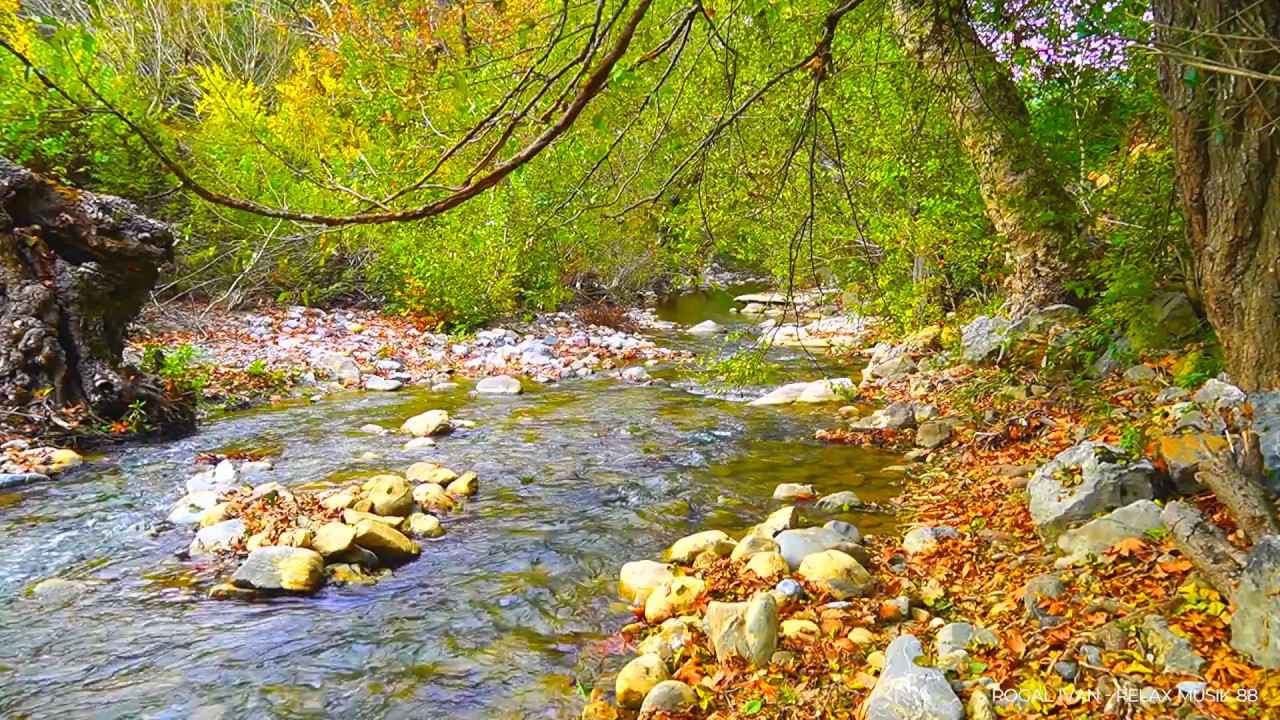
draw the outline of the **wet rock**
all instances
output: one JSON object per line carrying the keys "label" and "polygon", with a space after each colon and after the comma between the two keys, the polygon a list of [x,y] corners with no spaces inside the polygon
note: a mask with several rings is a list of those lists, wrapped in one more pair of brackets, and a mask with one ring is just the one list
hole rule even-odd
{"label": "wet rock", "polygon": [[1266,669],[1280,669],[1280,536],[1270,535],[1258,541],[1248,556],[1234,600],[1236,608],[1231,621],[1232,647]]}
{"label": "wet rock", "polygon": [[253,476],[272,471],[274,467],[272,462],[268,460],[259,460],[257,461],[247,461],[242,464],[239,469],[240,474]]}
{"label": "wet rock", "polygon": [[997,648],[1002,644],[999,638],[991,631],[985,628],[980,628],[966,622],[948,623],[941,628],[935,638],[936,655],[941,656],[949,655],[954,652],[966,650],[972,646],[977,646]]}
{"label": "wet rock", "polygon": [[39,473],[0,473],[0,489],[40,482],[49,481],[49,476]]}
{"label": "wet rock", "polygon": [[952,432],[951,425],[943,421],[933,420],[922,423],[916,430],[916,445],[928,449],[934,449],[943,445],[951,438]]}
{"label": "wet rock", "polygon": [[816,504],[818,508],[828,512],[840,512],[847,511],[852,508],[861,507],[863,503],[859,497],[853,491],[841,491],[824,496],[818,500]]}
{"label": "wet rock", "polygon": [[670,562],[685,565],[691,564],[697,556],[706,551],[710,551],[721,557],[729,557],[736,543],[726,534],[719,530],[709,530],[691,535],[679,540],[670,548],[668,555]]}
{"label": "wet rock", "polygon": [[695,691],[686,683],[676,680],[665,680],[654,686],[645,697],[640,709],[643,716],[660,712],[673,713],[683,713],[696,707],[697,699]]}
{"label": "wet rock", "polygon": [[334,563],[347,564],[355,566],[361,566],[372,569],[380,567],[382,564],[377,555],[370,551],[357,545],[353,545],[344,551],[328,557],[327,561]]}
{"label": "wet rock", "polygon": [[411,540],[392,527],[384,523],[369,519],[362,519],[355,526],[357,544],[377,555],[381,561],[389,563],[403,562],[418,556],[421,550],[417,543]]}
{"label": "wet rock", "polygon": [[206,511],[218,504],[219,493],[212,491],[203,491],[194,493],[188,493],[175,504],[167,518],[168,522],[180,525],[196,525],[200,523]]}
{"label": "wet rock", "polygon": [[363,520],[368,520],[386,525],[393,528],[398,527],[404,520],[404,516],[384,516],[353,508],[345,510],[342,515],[344,523],[354,526]]}
{"label": "wet rock", "polygon": [[776,487],[772,497],[778,500],[788,501],[802,499],[809,499],[815,496],[816,493],[812,485],[792,483],[783,483]]}
{"label": "wet rock", "polygon": [[376,476],[368,482],[367,496],[372,504],[372,513],[383,516],[395,516],[404,517],[411,513],[414,503],[411,485],[403,477],[388,474]]}
{"label": "wet rock", "polygon": [[619,585],[619,594],[625,601],[644,604],[652,592],[675,579],[671,565],[649,560],[640,560],[626,563],[621,567]]}
{"label": "wet rock", "polygon": [[1035,472],[1027,488],[1030,513],[1038,531],[1045,540],[1054,540],[1074,522],[1089,519],[1098,513],[1121,507],[1141,499],[1151,499],[1154,493],[1152,483],[1154,468],[1147,460],[1129,463],[1122,461],[1125,451],[1117,447],[1098,442],[1088,441],[1063,451]]}
{"label": "wet rock", "polygon": [[90,585],[84,581],[61,578],[48,578],[37,583],[29,589],[28,593],[32,597],[44,603],[53,604],[64,604],[74,601],[88,591]]}
{"label": "wet rock", "polygon": [[219,600],[237,600],[244,601],[251,600],[259,596],[259,591],[251,588],[243,587],[238,587],[230,583],[221,583],[210,588],[208,595],[210,599]]}
{"label": "wet rock", "polygon": [[756,525],[752,530],[752,534],[760,534],[771,538],[783,531],[797,527],[801,521],[800,513],[798,509],[792,506],[786,506],[773,512],[761,523]]}
{"label": "wet rock", "polygon": [[1229,443],[1225,437],[1214,434],[1198,432],[1164,436],[1157,440],[1156,456],[1162,460],[1177,491],[1182,494],[1195,494],[1201,492],[1203,488],[1195,477],[1201,463],[1216,453],[1228,449]]}
{"label": "wet rock", "polygon": [[198,531],[189,548],[189,554],[193,556],[211,554],[229,547],[236,542],[244,538],[246,534],[246,526],[242,519],[236,518],[214,524],[203,528]]}
{"label": "wet rock", "polygon": [[785,385],[775,389],[765,395],[750,402],[750,406],[786,405],[794,403],[810,385],[806,382],[798,382]]}
{"label": "wet rock", "polygon": [[366,434],[377,435],[384,435],[389,434],[390,431],[377,424],[371,423],[360,426],[359,431]]}
{"label": "wet rock", "polygon": [[923,654],[921,644],[914,636],[907,634],[896,638],[885,651],[884,669],[864,706],[866,720],[963,720],[964,708],[942,672],[934,668],[917,665],[914,660]]}
{"label": "wet rock", "polygon": [[798,573],[808,582],[823,589],[838,599],[864,596],[875,583],[866,569],[848,554],[835,550],[828,550],[806,556],[799,566]]}
{"label": "wet rock", "polygon": [[717,334],[726,332],[726,329],[721,325],[711,320],[706,320],[689,328],[688,332],[692,334],[705,335]]}
{"label": "wet rock", "polygon": [[416,437],[404,443],[401,449],[408,451],[422,450],[436,446],[435,441],[429,437]]}
{"label": "wet rock", "polygon": [[937,526],[935,527],[922,527],[911,530],[904,536],[902,544],[905,551],[910,555],[932,551],[943,538],[960,538],[959,532],[954,528],[946,526]]}
{"label": "wet rock", "polygon": [[1247,396],[1240,388],[1212,377],[1194,394],[1194,401],[1209,408],[1214,409],[1239,406],[1245,403]]}
{"label": "wet rock", "polygon": [[417,437],[424,437],[441,434],[451,429],[449,413],[443,410],[431,410],[409,418],[400,428],[400,432]]}
{"label": "wet rock", "polygon": [[645,619],[652,623],[658,623],[676,616],[686,614],[692,610],[698,598],[706,589],[705,581],[693,576],[678,577],[654,590],[647,598],[645,604]]}
{"label": "wet rock", "polygon": [[444,532],[439,519],[432,515],[421,513],[411,513],[404,521],[400,527],[403,532],[412,537],[433,538],[442,536]]}
{"label": "wet rock", "polygon": [[375,375],[370,375],[365,380],[365,389],[369,391],[375,391],[390,392],[400,390],[404,384],[400,380],[390,379]]}
{"label": "wet rock", "polygon": [[779,552],[763,552],[751,556],[744,569],[753,572],[762,579],[770,579],[788,574],[790,569],[785,559]]}
{"label": "wet rock", "polygon": [[737,561],[744,561],[759,553],[776,553],[779,546],[770,538],[760,534],[748,534],[739,541],[730,555],[730,559]]}
{"label": "wet rock", "polygon": [[1024,605],[1029,614],[1038,620],[1042,627],[1051,627],[1061,623],[1061,618],[1050,614],[1041,604],[1045,599],[1052,600],[1061,598],[1065,592],[1065,587],[1060,577],[1055,574],[1043,574],[1032,578],[1027,583],[1024,590]]}
{"label": "wet rock", "polygon": [[1108,549],[1122,540],[1135,537],[1142,538],[1148,531],[1162,528],[1161,508],[1150,500],[1139,500],[1086,523],[1059,536],[1057,540],[1058,548],[1067,556],[1058,561],[1064,566],[1087,560],[1090,555],[1100,556]]}
{"label": "wet rock", "polygon": [[631,366],[624,369],[621,373],[621,378],[626,381],[636,383],[643,383],[651,381],[652,378],[643,366]]}
{"label": "wet rock", "polygon": [[242,484],[239,478],[239,474],[234,465],[230,460],[223,459],[213,468],[200,473],[187,480],[186,487],[188,493],[211,491],[219,493],[225,493],[239,488]]}
{"label": "wet rock", "polygon": [[322,373],[329,378],[340,383],[358,383],[361,378],[359,366],[353,359],[335,352],[328,351],[319,353],[312,361],[311,366],[314,370]]}
{"label": "wet rock", "polygon": [[480,394],[500,394],[513,395],[523,393],[523,388],[519,380],[513,377],[505,375],[500,375],[482,379],[475,385],[475,391]]}
{"label": "wet rock", "polygon": [[670,673],[664,661],[656,655],[641,655],[628,663],[619,673],[615,682],[615,697],[618,705],[623,708],[634,709],[640,708],[646,696],[659,684],[670,679]]}
{"label": "wet rock", "polygon": [[1150,382],[1154,380],[1156,376],[1155,370],[1146,365],[1140,364],[1129,367],[1124,373],[1123,377],[1125,381],[1135,384]]}
{"label": "wet rock", "polygon": [[859,545],[845,535],[829,527],[786,530],[773,538],[779,547],[779,551],[793,571],[798,569],[805,558],[810,555],[828,550],[838,550],[848,553]]}
{"label": "wet rock", "polygon": [[440,485],[433,483],[423,483],[415,487],[413,491],[413,500],[422,507],[443,512],[447,512],[455,507],[455,502]]}
{"label": "wet rock", "polygon": [[810,404],[840,402],[856,391],[856,387],[852,381],[846,378],[839,378],[830,380],[818,380],[810,383],[795,399],[795,403]]}
{"label": "wet rock", "polygon": [[318,552],[303,548],[279,546],[256,548],[231,578],[231,583],[238,587],[259,590],[282,591],[305,593],[313,592],[322,585],[325,577],[324,560]]}
{"label": "wet rock", "polygon": [[913,427],[916,423],[914,407],[910,403],[900,402],[894,402],[864,418],[860,418],[851,423],[851,427],[858,429],[899,429]]}
{"label": "wet rock", "polygon": [[467,472],[449,482],[446,488],[446,493],[453,497],[468,497],[476,494],[478,490],[478,476],[473,472]]}
{"label": "wet rock", "polygon": [[341,522],[331,521],[321,526],[315,533],[311,541],[311,548],[326,558],[341,554],[351,548],[355,541],[356,534],[354,528]]}
{"label": "wet rock", "polygon": [[1142,627],[1144,640],[1154,659],[1168,672],[1191,674],[1198,674],[1204,662],[1203,658],[1195,652],[1188,640],[1173,633],[1164,617],[1156,614],[1148,614],[1144,618]]}

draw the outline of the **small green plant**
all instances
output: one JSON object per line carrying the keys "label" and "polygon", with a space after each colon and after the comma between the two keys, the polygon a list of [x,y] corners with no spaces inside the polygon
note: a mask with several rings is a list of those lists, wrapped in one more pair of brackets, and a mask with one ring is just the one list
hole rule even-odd
{"label": "small green plant", "polygon": [[1140,455],[1145,447],[1146,443],[1145,435],[1141,429],[1135,426],[1129,426],[1123,431],[1120,442],[1120,446],[1130,453],[1136,455]]}
{"label": "small green plant", "polygon": [[146,345],[143,354],[143,367],[163,378],[166,382],[170,392],[183,393],[191,392],[198,394],[202,392],[208,381],[208,369],[201,366],[196,362],[196,347],[185,344],[177,347],[166,347],[158,345]]}
{"label": "small green plant", "polygon": [[[734,388],[762,384],[768,380],[772,370],[772,364],[765,358],[766,348],[744,348],[725,354],[721,354],[707,364],[702,372],[717,383],[726,387]],[[731,334],[730,341],[735,338]]]}
{"label": "small green plant", "polygon": [[247,374],[254,377],[262,377],[268,374],[268,369],[266,363],[263,359],[259,358],[254,360],[247,366],[246,371]]}

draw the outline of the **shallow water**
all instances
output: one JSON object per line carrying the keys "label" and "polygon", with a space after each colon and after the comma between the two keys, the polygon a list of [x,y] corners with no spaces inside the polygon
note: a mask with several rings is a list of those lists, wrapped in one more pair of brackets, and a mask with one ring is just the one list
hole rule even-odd
{"label": "shallow water", "polygon": [[[822,494],[851,488],[866,500],[883,501],[895,494],[894,477],[881,470],[898,459],[879,450],[821,445],[811,439],[814,429],[830,423],[831,409],[753,408],[669,386],[645,387],[600,379],[530,387],[518,397],[472,397],[412,391],[393,394],[351,393],[312,405],[302,403],[242,414],[208,424],[192,437],[168,444],[128,447],[64,480],[0,496],[0,718],[145,718],[574,718],[587,692],[628,659],[608,637],[632,617],[614,595],[618,568],[627,560],[654,557],[681,535],[709,528],[745,528],[779,505],[769,495],[779,482],[812,482]],[[425,543],[422,557],[372,586],[327,587],[314,596],[239,603],[204,599],[218,571],[172,555],[191,540],[189,530],[147,533],[181,494],[197,451],[265,450],[277,464],[270,478],[289,484],[325,485],[430,460],[480,474],[481,493],[460,512],[444,517],[445,536]],[[406,453],[401,438],[362,435],[355,429],[370,421],[393,427],[412,414],[440,406],[477,426],[440,439],[436,448]],[[91,581],[87,589],[64,603],[26,596],[31,583],[54,576]],[[724,293],[702,300],[703,316],[684,308],[683,323],[717,316]],[[886,515],[849,514],[866,533],[888,530]],[[808,360],[790,356],[788,374],[817,377]],[[679,369],[654,373],[680,380]]]}

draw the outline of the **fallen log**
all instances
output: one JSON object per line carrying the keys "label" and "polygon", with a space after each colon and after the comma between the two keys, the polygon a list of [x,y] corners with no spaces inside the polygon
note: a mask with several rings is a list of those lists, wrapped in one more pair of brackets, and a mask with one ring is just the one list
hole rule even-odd
{"label": "fallen log", "polygon": [[1172,541],[1181,553],[1189,559],[1199,574],[1226,598],[1233,597],[1240,578],[1246,555],[1227,540],[1221,529],[1204,516],[1194,505],[1179,501],[1174,501],[1167,504],[1162,512],[1162,522]]}

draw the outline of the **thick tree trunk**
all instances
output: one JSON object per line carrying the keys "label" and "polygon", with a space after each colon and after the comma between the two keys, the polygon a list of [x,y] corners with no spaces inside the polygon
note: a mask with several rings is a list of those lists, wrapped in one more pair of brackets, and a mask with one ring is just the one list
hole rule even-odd
{"label": "thick tree trunk", "polygon": [[157,380],[121,363],[126,328],[148,297],[162,266],[172,260],[172,236],[167,226],[144,216],[126,200],[65,188],[0,157],[0,329],[0,403],[18,418],[56,418],[57,410],[81,404],[98,419],[118,419],[135,411],[154,428],[190,427],[194,420],[194,406],[190,398],[173,398]]}
{"label": "thick tree trunk", "polygon": [[1267,389],[1280,384],[1280,276],[1280,74],[1280,3],[1251,0],[1154,0],[1156,39],[1160,52],[1160,89],[1170,112],[1178,187],[1206,312],[1224,349],[1228,372],[1235,383],[1248,390]]}
{"label": "thick tree trunk", "polygon": [[975,166],[986,210],[997,231],[1007,238],[1014,268],[1008,286],[1014,316],[1068,299],[1065,283],[1074,275],[1069,255],[1080,239],[1081,221],[1078,205],[1044,163],[1045,154],[1032,136],[1029,114],[1010,73],[981,43],[973,27],[963,0],[892,0],[893,13],[908,54],[921,63],[922,69],[947,100],[951,121],[965,151]]}

